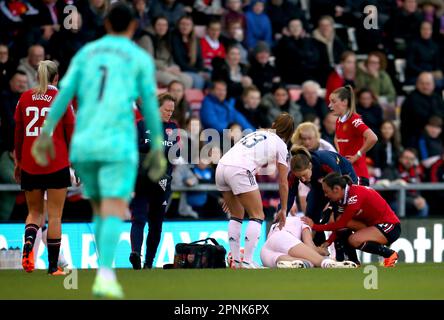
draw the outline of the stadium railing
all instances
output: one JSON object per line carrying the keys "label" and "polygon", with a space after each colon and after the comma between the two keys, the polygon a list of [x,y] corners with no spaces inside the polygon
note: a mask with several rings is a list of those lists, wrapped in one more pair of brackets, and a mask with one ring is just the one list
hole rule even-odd
{"label": "stadium railing", "polygon": [[[444,183],[419,183],[417,184],[410,184],[402,185],[398,184],[382,185],[374,185],[371,187],[378,191],[395,191],[399,194],[397,198],[398,204],[398,211],[397,213],[399,217],[406,217],[406,198],[408,190],[429,191],[437,191],[444,190]],[[204,192],[217,191],[216,184],[201,184],[193,187],[173,187],[171,191],[180,192]],[[259,183],[259,187],[261,191],[279,191],[278,183]],[[20,186],[16,184],[0,184],[0,192],[9,191],[21,191]],[[76,187],[71,187],[70,190],[76,190]]]}

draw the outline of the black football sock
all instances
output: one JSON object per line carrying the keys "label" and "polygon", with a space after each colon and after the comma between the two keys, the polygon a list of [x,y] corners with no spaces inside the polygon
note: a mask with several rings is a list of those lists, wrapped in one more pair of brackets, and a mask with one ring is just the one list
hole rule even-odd
{"label": "black football sock", "polygon": [[48,239],[47,241],[48,255],[48,259],[49,265],[48,270],[51,272],[56,271],[58,262],[59,255],[61,243],[61,239]]}
{"label": "black football sock", "polygon": [[359,249],[362,251],[381,256],[385,258],[387,258],[391,256],[395,251],[394,251],[387,247],[381,244],[374,242],[368,241],[370,242],[367,242],[363,243]]}
{"label": "black football sock", "polygon": [[25,233],[24,237],[25,239],[25,243],[29,242],[31,245],[31,249],[33,248],[35,241],[38,229],[40,227],[34,224],[27,224],[25,227]]}

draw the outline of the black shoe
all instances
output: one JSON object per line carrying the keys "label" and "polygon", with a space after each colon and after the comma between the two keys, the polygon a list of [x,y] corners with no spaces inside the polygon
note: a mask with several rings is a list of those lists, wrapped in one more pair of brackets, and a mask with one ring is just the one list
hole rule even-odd
{"label": "black shoe", "polygon": [[152,263],[150,264],[146,262],[145,261],[143,268],[144,269],[152,269]]}
{"label": "black shoe", "polygon": [[141,270],[141,258],[139,254],[135,252],[132,252],[130,255],[129,260],[132,265],[133,269],[136,270]]}

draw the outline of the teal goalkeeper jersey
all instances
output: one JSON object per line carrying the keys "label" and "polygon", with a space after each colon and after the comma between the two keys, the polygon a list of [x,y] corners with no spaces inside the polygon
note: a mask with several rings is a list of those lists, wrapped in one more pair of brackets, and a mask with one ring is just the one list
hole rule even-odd
{"label": "teal goalkeeper jersey", "polygon": [[60,90],[51,107],[42,130],[47,133],[51,133],[62,116],[73,97],[77,97],[78,107],[75,128],[70,147],[70,160],[74,162],[97,161],[137,161],[138,157],[135,119],[133,107],[133,103],[138,97],[142,98],[142,113],[152,137],[152,150],[163,148],[162,124],[160,118],[156,92],[155,68],[152,58],[129,39],[125,37],[112,35],[107,35],[98,40],[88,44],[77,53],[72,60],[66,74],[60,83]]}

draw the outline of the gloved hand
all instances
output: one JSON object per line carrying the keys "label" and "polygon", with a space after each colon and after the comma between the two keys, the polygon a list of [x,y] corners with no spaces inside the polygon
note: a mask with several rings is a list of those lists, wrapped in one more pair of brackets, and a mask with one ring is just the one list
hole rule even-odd
{"label": "gloved hand", "polygon": [[143,168],[148,170],[148,176],[152,182],[158,182],[161,177],[166,173],[167,164],[167,160],[166,160],[164,155],[163,150],[155,150],[148,153],[144,160],[143,164]]}
{"label": "gloved hand", "polygon": [[34,142],[31,149],[31,153],[35,160],[38,165],[43,166],[48,166],[48,153],[51,159],[55,159],[55,151],[54,144],[50,135],[42,132],[38,138]]}

